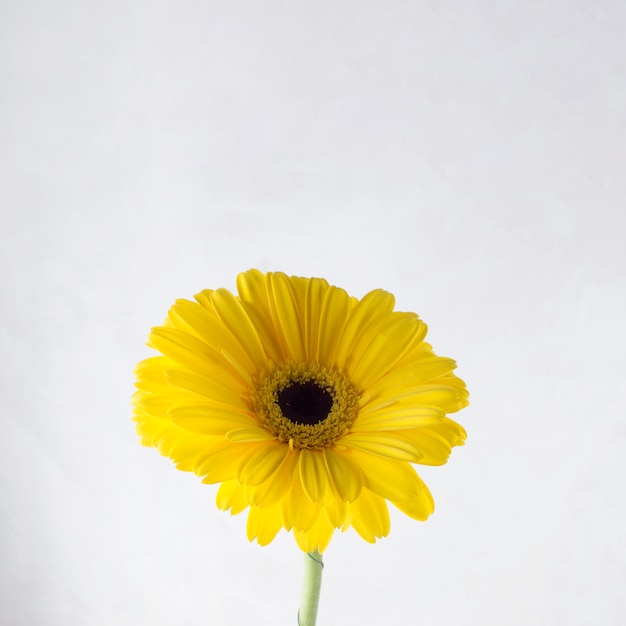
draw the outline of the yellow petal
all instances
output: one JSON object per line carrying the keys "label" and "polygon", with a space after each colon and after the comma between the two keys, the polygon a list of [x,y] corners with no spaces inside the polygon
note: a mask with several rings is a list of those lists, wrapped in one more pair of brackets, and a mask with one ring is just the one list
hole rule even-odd
{"label": "yellow petal", "polygon": [[323,553],[327,547],[335,530],[328,521],[321,511],[320,511],[313,525],[308,530],[304,531],[294,530],[294,537],[301,550],[308,553],[314,552],[316,550]]}
{"label": "yellow petal", "polygon": [[255,486],[259,485],[273,475],[280,466],[289,452],[289,447],[285,444],[274,441],[251,444],[237,444],[240,445],[248,445],[255,446],[244,457],[239,459],[240,463],[237,474],[237,478],[242,484],[247,485]]}
{"label": "yellow petal", "polygon": [[429,352],[427,358],[416,358],[410,360],[400,367],[395,367],[367,388],[372,398],[383,397],[403,397],[409,395],[412,390],[420,386],[434,381],[439,384],[439,378],[455,369],[456,365],[454,360],[447,358],[434,356]]}
{"label": "yellow petal", "polygon": [[390,528],[390,519],[387,505],[384,499],[364,489],[357,501],[349,505],[353,514],[353,518],[351,524],[362,538],[371,543],[375,542],[377,538],[384,537],[388,535]]}
{"label": "yellow petal", "polygon": [[338,343],[336,357],[337,367],[343,368],[349,358],[353,353],[357,342],[362,335],[370,328],[377,325],[381,319],[389,315],[393,309],[395,299],[392,294],[379,289],[370,292],[363,297],[353,309],[345,327],[341,334],[337,339]]}
{"label": "yellow petal", "polygon": [[246,442],[275,441],[276,437],[264,429],[259,427],[249,427],[247,428],[237,428],[230,431],[226,432],[226,438],[234,442]]}
{"label": "yellow petal", "polygon": [[193,471],[199,460],[203,455],[206,445],[212,445],[213,440],[212,436],[204,438],[186,434],[188,435],[184,437],[180,437],[177,441],[173,442],[167,454],[175,463],[177,469],[184,471]]}
{"label": "yellow petal", "polygon": [[251,507],[248,515],[246,531],[249,541],[257,540],[258,544],[262,546],[267,545],[273,540],[282,527],[278,505],[264,508],[258,507]]}
{"label": "yellow petal", "polygon": [[353,365],[349,368],[351,377],[357,386],[366,389],[395,365],[414,342],[419,342],[425,333],[425,326],[416,315],[407,313],[391,315],[388,323],[371,340],[361,354],[355,352],[354,356],[355,360]]}
{"label": "yellow petal", "polygon": [[256,269],[252,269],[238,275],[236,281],[238,292],[242,301],[253,303],[262,307],[268,305],[267,290],[267,280],[266,275]]}
{"label": "yellow petal", "polygon": [[158,381],[162,382],[164,379],[164,370],[168,367],[175,365],[175,362],[164,356],[159,356],[146,359],[138,363],[135,368],[134,372],[138,383],[145,381]]}
{"label": "yellow petal", "polygon": [[263,366],[265,359],[260,362],[255,362],[251,354],[238,336],[231,333],[216,311],[214,307],[208,308],[196,302],[180,299],[169,310],[168,317],[173,326],[194,335],[211,347],[218,353],[227,352],[249,376],[253,376],[259,367]]}
{"label": "yellow petal", "polygon": [[291,490],[287,496],[281,500],[280,505],[281,517],[283,524],[287,530],[293,529],[304,531],[308,529],[314,524],[317,517],[321,511],[320,505],[311,501],[306,495],[299,480],[293,482]]}
{"label": "yellow petal", "polygon": [[302,449],[300,453],[299,464],[299,472],[300,478],[304,492],[311,501],[321,503],[328,502],[333,498],[330,486],[323,454],[321,451],[313,451],[306,449]]}
{"label": "yellow petal", "polygon": [[450,456],[452,447],[456,445],[462,445],[464,440],[465,432],[461,427],[448,418],[445,418],[442,425],[438,425],[431,427],[410,431],[406,431],[403,433],[406,438],[411,440],[421,453],[420,464],[437,466],[445,464]]}
{"label": "yellow petal", "polygon": [[272,312],[270,306],[270,298],[268,292],[268,277],[257,270],[251,270],[241,274],[237,278],[237,286],[241,303],[243,307],[258,333],[266,353],[273,362],[279,362],[286,359],[283,344],[282,335],[275,327]]}
{"label": "yellow petal", "polygon": [[171,430],[172,426],[171,422],[168,420],[156,419],[146,414],[142,411],[135,410],[133,413],[133,420],[135,423],[136,434],[140,437],[140,444],[147,446],[157,446],[160,435],[165,431]]}
{"label": "yellow petal", "polygon": [[276,320],[276,326],[284,337],[285,351],[290,359],[300,362],[305,359],[304,336],[302,325],[304,316],[301,306],[293,287],[294,281],[281,273],[269,274],[270,300]]}
{"label": "yellow petal", "polygon": [[438,407],[446,412],[454,412],[465,406],[464,400],[466,396],[453,387],[442,384],[429,384],[421,386],[412,392],[410,396],[411,401],[420,404]]}
{"label": "yellow petal", "polygon": [[176,328],[166,327],[157,327],[152,329],[149,338],[150,345],[170,358],[177,363],[193,370],[210,373],[224,368],[227,364],[224,359],[205,343],[193,336]]}
{"label": "yellow petal", "polygon": [[443,417],[439,423],[430,427],[430,430],[437,433],[450,443],[451,446],[463,445],[467,437],[467,434],[464,428],[460,424],[447,417]]}
{"label": "yellow petal", "polygon": [[144,444],[156,447],[162,455],[169,457],[185,471],[191,471],[200,457],[204,454],[205,448],[213,446],[217,438],[200,435],[191,435],[177,428],[167,421],[148,418],[137,422],[137,431],[140,435]]}
{"label": "yellow petal", "polygon": [[226,289],[218,289],[211,294],[211,301],[217,313],[224,324],[238,340],[240,345],[244,347],[258,371],[264,368],[267,364],[267,357],[257,331],[239,300]]}
{"label": "yellow petal", "polygon": [[319,345],[320,321],[325,294],[329,287],[328,283],[324,280],[318,279],[313,279],[308,282],[305,297],[305,311],[304,328],[306,359],[311,362],[315,362],[319,361]]}
{"label": "yellow petal", "polygon": [[142,373],[155,369],[156,371],[163,370],[166,366],[170,366],[174,363],[170,359],[161,355],[156,356],[152,356],[137,363],[134,370],[136,376],[140,377]]}
{"label": "yellow petal", "polygon": [[228,405],[246,407],[243,397],[248,387],[242,384],[239,378],[221,376],[221,380],[198,372],[180,367],[169,367],[164,372],[164,377],[168,384],[182,390]]}
{"label": "yellow petal", "polygon": [[435,382],[439,384],[443,384],[451,387],[457,390],[458,396],[458,400],[456,405],[449,408],[446,412],[455,412],[465,407],[469,404],[468,397],[469,399],[469,393],[463,380],[452,374],[451,374],[437,378]]}
{"label": "yellow petal", "polygon": [[412,518],[420,521],[424,521],[434,512],[434,501],[430,492],[424,483],[423,488],[419,495],[409,502],[392,502],[399,510]]}
{"label": "yellow petal", "polygon": [[352,461],[362,470],[365,485],[370,491],[389,500],[407,502],[415,498],[423,488],[423,483],[412,466],[407,463],[367,453],[356,449],[347,451]]}
{"label": "yellow petal", "polygon": [[219,488],[216,495],[216,504],[219,509],[225,511],[230,509],[232,515],[238,514],[247,508],[248,505],[244,497],[244,488],[235,480],[230,480],[222,483]]}
{"label": "yellow petal", "polygon": [[172,389],[165,379],[164,372],[158,372],[158,379],[156,374],[151,377],[144,377],[136,381],[135,385],[138,390],[146,394],[157,395],[170,395],[174,392],[175,394],[177,391]]}
{"label": "yellow petal", "polygon": [[172,397],[163,395],[157,396],[142,394],[135,394],[134,399],[135,406],[146,414],[155,418],[167,420],[171,425],[171,418],[168,413],[172,401]]}
{"label": "yellow petal", "polygon": [[210,435],[222,435],[236,428],[252,428],[256,423],[254,418],[242,411],[235,410],[228,407],[224,407],[207,404],[169,406],[168,414],[177,426],[187,431]]}
{"label": "yellow petal", "polygon": [[354,425],[355,430],[362,431],[386,431],[411,429],[438,424],[445,415],[442,410],[432,407],[417,407],[413,404],[398,403],[390,406],[372,411],[362,409]]}
{"label": "yellow petal", "polygon": [[245,494],[247,502],[251,505],[265,507],[278,503],[281,499],[286,497],[292,487],[293,481],[291,477],[291,463],[294,455],[290,453],[285,459],[277,471],[268,479],[258,486],[245,486]]}
{"label": "yellow petal", "polygon": [[344,290],[334,287],[329,287],[325,294],[325,296],[320,317],[320,325],[318,345],[318,357],[320,362],[327,364],[332,364],[337,345],[337,339],[341,334],[346,323],[348,316],[351,304],[350,298]]}
{"label": "yellow petal", "polygon": [[419,461],[421,457],[420,451],[416,445],[402,434],[394,432],[390,433],[383,432],[377,433],[368,433],[354,432],[343,436],[339,443],[348,447],[360,449],[375,454],[402,461],[413,462]]}
{"label": "yellow petal", "polygon": [[350,509],[347,503],[336,498],[328,505],[324,506],[324,512],[328,521],[334,528],[338,528],[344,531],[348,528],[351,522],[352,516]]}
{"label": "yellow petal", "polygon": [[212,449],[207,451],[204,460],[198,463],[194,471],[199,476],[204,476],[203,483],[215,483],[235,479],[241,463],[241,455],[249,452],[257,444],[234,444],[223,440]]}
{"label": "yellow petal", "polygon": [[326,467],[331,478],[333,488],[339,499],[344,502],[352,502],[357,499],[361,491],[362,485],[362,474],[359,467],[352,462],[346,455],[329,448],[323,450]]}
{"label": "yellow petal", "polygon": [[402,391],[398,390],[385,392],[373,398],[368,395],[363,404],[365,413],[396,406],[410,406],[435,409],[444,413],[458,410],[467,404],[464,398],[463,391],[446,384],[433,383],[416,386],[408,386]]}

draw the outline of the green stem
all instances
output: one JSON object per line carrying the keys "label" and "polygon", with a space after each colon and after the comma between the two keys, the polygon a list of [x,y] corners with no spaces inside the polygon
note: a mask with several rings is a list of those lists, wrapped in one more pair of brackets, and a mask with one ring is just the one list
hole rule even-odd
{"label": "green stem", "polygon": [[315,626],[316,622],[320,591],[323,566],[323,562],[321,554],[317,550],[304,555],[304,577],[300,608],[298,615],[298,626]]}

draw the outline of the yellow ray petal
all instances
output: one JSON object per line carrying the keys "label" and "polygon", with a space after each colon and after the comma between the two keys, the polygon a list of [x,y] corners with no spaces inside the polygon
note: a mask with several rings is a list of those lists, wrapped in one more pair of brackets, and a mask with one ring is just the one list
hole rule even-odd
{"label": "yellow ray petal", "polygon": [[185,405],[170,406],[168,413],[174,423],[182,429],[192,432],[209,435],[223,435],[236,428],[253,428],[256,424],[256,420],[250,414],[228,407],[206,404],[189,404]]}
{"label": "yellow ray petal", "polygon": [[246,500],[250,505],[266,507],[278,503],[281,499],[287,495],[292,486],[293,482],[291,475],[291,463],[294,455],[291,452],[285,459],[277,471],[268,479],[260,485],[254,487],[250,486],[245,486],[245,494]]}
{"label": "yellow ray petal", "polygon": [[365,412],[369,412],[399,405],[438,409],[443,412],[454,412],[467,404],[463,391],[445,384],[433,383],[413,387],[408,385],[402,393],[398,390],[393,393],[384,393],[374,398],[367,396],[362,406]]}
{"label": "yellow ray petal", "polygon": [[237,287],[242,305],[260,337],[266,353],[273,362],[281,362],[287,358],[283,348],[282,335],[275,329],[268,291],[268,278],[256,269],[237,275]]}
{"label": "yellow ray petal", "polygon": [[184,471],[193,471],[199,461],[203,456],[207,446],[212,446],[215,442],[215,437],[200,437],[186,433],[186,436],[178,437],[172,443],[167,455],[174,460],[177,469]]}
{"label": "yellow ray petal", "polygon": [[421,452],[413,442],[408,440],[403,433],[391,432],[370,433],[364,432],[354,432],[343,436],[339,443],[348,447],[360,449],[375,454],[402,461],[417,462],[421,457]]}
{"label": "yellow ray petal", "polygon": [[219,488],[216,495],[216,504],[219,509],[225,511],[230,509],[231,515],[235,515],[246,509],[248,505],[244,497],[244,488],[235,480],[230,480],[222,483]]}
{"label": "yellow ray petal", "polygon": [[157,372],[151,377],[144,377],[141,379],[136,381],[135,385],[138,390],[147,393],[145,394],[160,395],[171,395],[172,393],[178,391],[172,389],[165,379],[164,372],[159,372],[157,377]]}
{"label": "yellow ray petal", "polygon": [[425,326],[416,315],[407,313],[391,315],[389,321],[371,340],[361,354],[355,352],[353,365],[349,366],[350,375],[355,384],[363,389],[368,388],[379,378],[389,371],[401,358],[414,342],[419,342],[425,333]]}
{"label": "yellow ray petal", "polygon": [[446,412],[454,412],[466,405],[464,394],[460,393],[458,389],[444,384],[428,384],[421,386],[412,392],[410,397],[413,402],[429,406],[435,406],[440,408]]}
{"label": "yellow ray petal", "polygon": [[354,429],[358,431],[386,431],[411,429],[438,424],[445,414],[442,410],[432,407],[417,407],[413,404],[407,405],[399,402],[390,406],[372,411],[361,410],[357,419],[354,424]]}
{"label": "yellow ray petal", "polygon": [[334,532],[334,528],[328,521],[324,515],[320,512],[317,517],[314,524],[308,530],[304,531],[294,530],[294,537],[301,550],[310,553],[316,550],[323,553],[328,546]]}
{"label": "yellow ray petal", "polygon": [[299,474],[303,489],[308,498],[313,502],[324,503],[331,501],[333,497],[323,454],[321,451],[314,451],[306,449],[302,449],[300,453],[299,464]]}
{"label": "yellow ray petal", "polygon": [[262,427],[254,427],[242,428],[236,428],[230,431],[226,432],[225,436],[229,440],[235,442],[251,442],[272,441],[276,441],[276,437],[263,428]]}
{"label": "yellow ray petal", "polygon": [[372,398],[383,397],[404,396],[413,389],[425,384],[435,381],[440,384],[439,378],[455,369],[456,365],[454,360],[429,354],[428,358],[417,358],[406,363],[401,367],[395,367],[367,388]]}
{"label": "yellow ray petal", "polygon": [[448,418],[445,418],[440,425],[412,431],[404,431],[403,435],[414,443],[415,447],[420,450],[421,456],[419,463],[425,465],[431,465],[436,466],[445,464],[450,456],[452,447],[458,445],[462,445],[465,438],[465,430]]}
{"label": "yellow ray petal", "polygon": [[334,287],[330,287],[326,290],[320,318],[320,325],[318,341],[318,357],[320,362],[327,364],[333,364],[333,360],[337,345],[337,339],[341,334],[347,321],[351,305],[351,300],[347,293],[342,289]]}
{"label": "yellow ray petal", "polygon": [[[176,462],[177,460],[175,450],[182,443],[196,438],[193,436],[175,427],[169,421],[149,419],[138,424],[138,432],[142,437],[142,442],[147,442],[147,444],[156,447],[162,455],[167,456]],[[198,449],[198,455],[202,454],[204,445],[212,445],[214,438],[209,437],[199,436],[196,442]],[[183,461],[187,462],[190,458],[186,454]]]}
{"label": "yellow ray petal", "polygon": [[173,424],[168,420],[156,419],[146,414],[142,411],[135,410],[132,418],[135,423],[135,429],[137,434],[140,438],[140,443],[145,446],[152,446],[156,447],[158,443],[159,437],[163,432],[171,429]]}
{"label": "yellow ray petal", "polygon": [[289,447],[285,444],[275,441],[265,441],[265,442],[250,444],[237,444],[240,445],[249,445],[254,446],[249,453],[240,458],[238,471],[236,477],[242,484],[254,486],[260,485],[276,472],[289,452]]}
{"label": "yellow ray petal", "polygon": [[457,390],[458,396],[458,403],[446,411],[451,413],[455,412],[465,407],[469,404],[468,397],[469,399],[469,393],[466,387],[466,384],[463,380],[452,374],[450,374],[439,378],[434,382],[451,387]]}
{"label": "yellow ray petal", "polygon": [[[258,369],[264,365],[265,357],[259,362],[255,362],[253,356],[239,337],[233,335],[218,314],[214,307],[208,308],[196,302],[180,299],[170,309],[168,316],[173,326],[194,335],[219,353],[227,352],[249,376],[253,376]],[[219,295],[213,296],[219,299]]]}
{"label": "yellow ray petal", "polygon": [[299,362],[303,361],[305,357],[303,320],[304,314],[302,307],[304,302],[300,302],[294,288],[294,282],[282,273],[274,273],[269,275],[270,302],[276,323],[276,328],[280,330],[284,338],[284,345],[288,358]]}
{"label": "yellow ray petal", "polygon": [[333,488],[339,500],[345,502],[352,502],[357,499],[361,491],[362,485],[362,474],[359,467],[355,464],[344,454],[329,448],[324,448],[323,453],[326,467],[331,478]]}
{"label": "yellow ray petal", "polygon": [[387,505],[384,499],[364,489],[357,501],[349,505],[353,515],[351,525],[361,537],[370,543],[374,543],[377,538],[381,538],[388,535],[390,528],[390,519]]}
{"label": "yellow ray petal", "polygon": [[467,434],[464,428],[459,424],[453,420],[445,416],[437,425],[430,427],[430,430],[437,433],[441,436],[453,446],[463,445],[467,437]]}
{"label": "yellow ray petal", "polygon": [[235,406],[244,409],[248,408],[243,395],[247,392],[247,386],[243,385],[240,378],[231,377],[225,379],[222,373],[221,380],[181,367],[169,367],[164,372],[164,378],[169,385],[203,397],[211,399],[222,404]]}
{"label": "yellow ray petal", "polygon": [[319,361],[319,343],[320,321],[325,294],[329,287],[325,280],[315,279],[308,282],[305,297],[305,313],[304,328],[306,359],[311,362],[315,362]]}
{"label": "yellow ray petal", "polygon": [[280,504],[281,518],[284,525],[287,530],[294,529],[302,531],[309,529],[314,523],[321,510],[320,505],[313,502],[306,496],[299,480],[294,480],[290,492],[281,500]]}
{"label": "yellow ray petal", "polygon": [[357,343],[361,336],[370,328],[378,325],[383,318],[388,316],[393,309],[395,299],[392,294],[379,289],[370,292],[364,296],[352,310],[343,332],[337,339],[336,363],[338,368],[343,368],[355,349]]}
{"label": "yellow ray petal", "polygon": [[278,504],[271,507],[251,507],[248,515],[246,531],[249,541],[257,540],[258,544],[262,546],[267,545],[273,540],[282,527]]}
{"label": "yellow ray petal", "polygon": [[172,359],[176,363],[193,370],[210,374],[214,372],[232,369],[227,361],[208,345],[190,334],[175,328],[167,327],[157,327],[152,329],[149,338],[150,345]]}
{"label": "yellow ray petal", "polygon": [[324,507],[324,513],[329,523],[335,528],[345,531],[349,526],[351,522],[352,516],[350,509],[347,503],[336,498],[329,504]]}
{"label": "yellow ray petal", "polygon": [[241,464],[241,456],[249,453],[258,444],[234,444],[224,440],[205,453],[205,457],[197,466],[194,471],[199,476],[204,476],[203,482],[209,484],[235,479]]}
{"label": "yellow ray petal", "polygon": [[134,372],[138,383],[144,381],[163,381],[164,374],[163,373],[166,368],[175,365],[175,362],[164,356],[160,356],[156,357],[152,357],[139,362],[136,366]]}
{"label": "yellow ray petal", "polygon": [[389,500],[407,502],[415,498],[420,492],[423,487],[423,483],[412,466],[407,463],[375,455],[356,449],[352,449],[346,452],[350,458],[362,471],[365,485],[370,491]]}
{"label": "yellow ray petal", "polygon": [[149,357],[137,363],[135,367],[134,372],[137,376],[141,376],[142,372],[152,369],[161,370],[168,366],[174,365],[174,362],[166,356],[159,355],[155,356]]}
{"label": "yellow ray petal", "polygon": [[258,371],[267,366],[267,357],[257,331],[239,300],[226,289],[218,289],[211,294],[211,301],[219,317],[232,334],[238,338],[239,343],[245,350]]}
{"label": "yellow ray petal", "polygon": [[164,419],[171,423],[171,418],[168,413],[172,400],[172,396],[156,396],[140,393],[134,395],[133,402],[137,408],[147,415],[159,419]]}
{"label": "yellow ray petal", "polygon": [[414,519],[420,521],[424,521],[434,512],[434,501],[430,492],[424,483],[424,486],[421,492],[412,500],[408,502],[393,502],[391,503],[402,512]]}

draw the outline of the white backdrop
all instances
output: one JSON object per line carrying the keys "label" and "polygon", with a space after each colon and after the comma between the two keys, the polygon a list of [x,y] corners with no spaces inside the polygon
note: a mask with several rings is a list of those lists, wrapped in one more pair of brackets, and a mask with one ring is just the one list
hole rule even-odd
{"label": "white backdrop", "polygon": [[620,1],[445,1],[113,0],[109,2],[5,0],[0,8],[0,158],[1,248],[0,623],[4,626],[96,626],[295,625],[303,557],[288,534],[263,549],[246,541],[244,516],[232,517],[214,508],[214,490],[138,443],[129,417],[134,364],[150,352],[143,346],[150,327],[161,322],[171,302],[206,288],[233,287],[236,274],[251,267],[326,278],[359,297],[379,286],[394,292],[400,309],[417,311],[430,326],[429,337],[438,353],[455,358],[472,394],[470,407],[458,415],[470,437],[446,466],[422,471],[438,506],[426,524],[394,514],[390,536],[372,547],[350,532],[335,537],[327,553],[319,626],[365,624],[618,626],[626,610],[624,361],[626,137],[626,4]]}

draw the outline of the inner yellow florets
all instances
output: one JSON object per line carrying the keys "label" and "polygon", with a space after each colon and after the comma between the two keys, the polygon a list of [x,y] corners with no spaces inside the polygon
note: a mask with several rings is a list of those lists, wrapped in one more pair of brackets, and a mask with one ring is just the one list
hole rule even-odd
{"label": "inner yellow florets", "polygon": [[358,391],[346,376],[337,370],[329,369],[315,363],[285,363],[262,375],[258,385],[253,394],[253,404],[261,424],[281,441],[297,448],[319,449],[330,446],[346,433],[356,418],[358,409]]}

